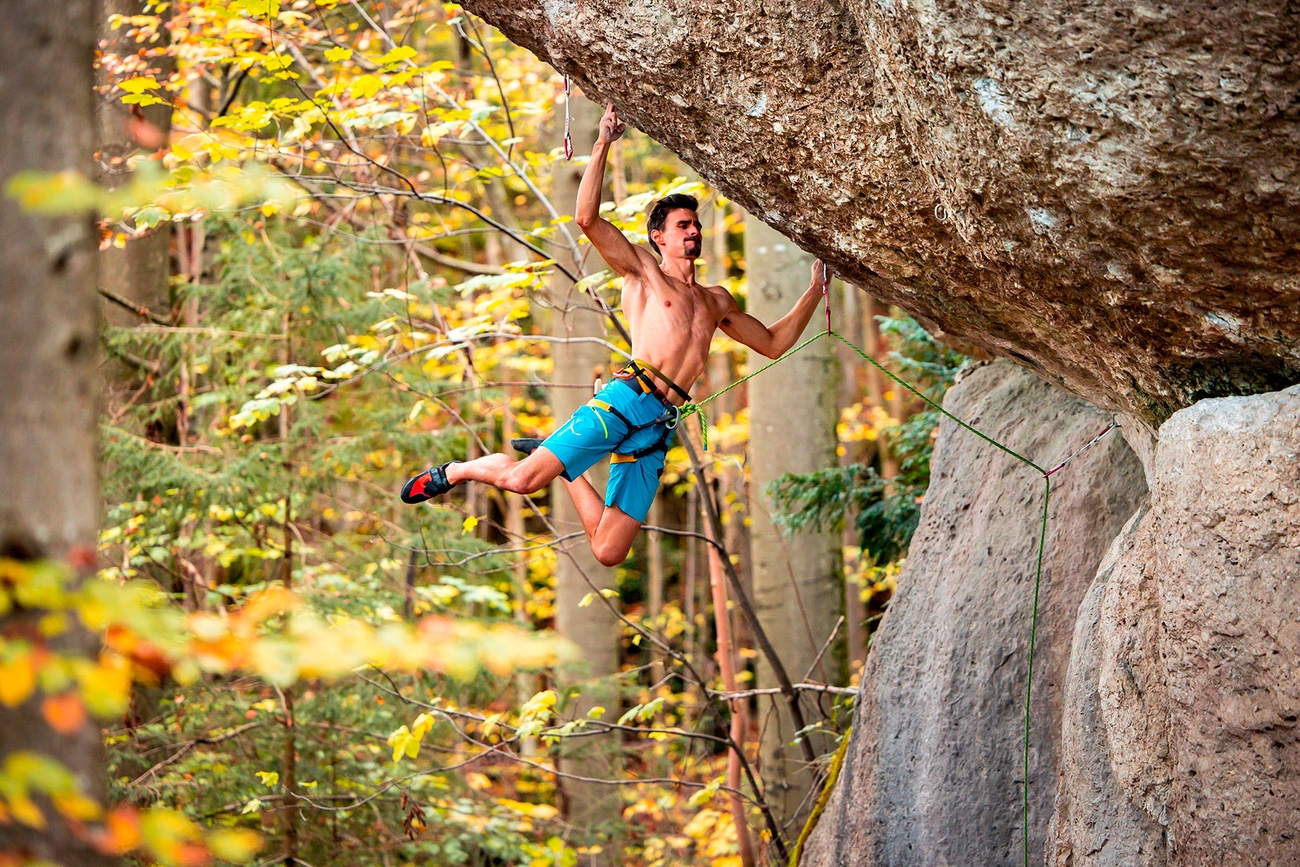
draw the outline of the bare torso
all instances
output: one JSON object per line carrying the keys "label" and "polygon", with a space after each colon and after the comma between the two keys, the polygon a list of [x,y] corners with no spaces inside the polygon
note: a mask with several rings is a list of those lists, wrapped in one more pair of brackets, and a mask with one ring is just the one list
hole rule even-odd
{"label": "bare torso", "polygon": [[[633,356],[647,362],[688,392],[706,367],[712,337],[726,311],[724,296],[730,297],[722,287],[685,283],[666,274],[657,267],[645,268],[644,277],[626,277],[622,294],[622,307],[630,328]],[[675,404],[681,404],[684,399],[660,382],[661,387]]]}

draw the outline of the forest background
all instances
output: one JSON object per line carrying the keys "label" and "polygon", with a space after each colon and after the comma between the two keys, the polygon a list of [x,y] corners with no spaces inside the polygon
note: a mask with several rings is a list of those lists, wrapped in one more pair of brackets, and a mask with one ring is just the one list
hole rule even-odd
{"label": "forest background", "polygon": [[[429,507],[403,507],[394,495],[404,478],[433,463],[507,449],[511,436],[548,434],[627,356],[618,280],[590,249],[569,216],[601,111],[543,63],[450,3],[106,0],[99,16],[97,176],[21,176],[8,187],[28,208],[54,213],[95,207],[100,215],[102,331],[100,458],[103,511],[98,553],[62,567],[4,560],[0,703],[48,730],[46,753],[7,751],[0,774],[0,830],[69,835],[97,852],[174,865],[253,860],[261,864],[735,864],[785,860],[815,803],[848,719],[855,681],[917,519],[937,417],[882,374],[823,345],[721,395],[681,427],[648,528],[620,568],[597,565],[562,493],[522,497],[471,484]],[[811,258],[726,200],[656,143],[632,130],[612,151],[605,215],[641,244],[649,204],[672,191],[697,195],[706,233],[700,280],[724,285],[766,323],[784,313],[805,287]],[[828,302],[838,330],[937,400],[967,360],[855,287],[835,283]],[[764,363],[720,335],[696,399],[714,394]],[[98,793],[60,744],[102,724],[108,789]],[[728,606],[729,648],[713,615],[728,569],[759,617]],[[792,720],[773,660],[790,672],[804,724]],[[103,640],[83,646],[67,639],[84,628]]]}

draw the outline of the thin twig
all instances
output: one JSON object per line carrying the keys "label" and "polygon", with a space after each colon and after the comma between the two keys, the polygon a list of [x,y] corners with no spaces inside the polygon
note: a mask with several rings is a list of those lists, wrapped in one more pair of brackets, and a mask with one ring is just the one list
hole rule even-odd
{"label": "thin twig", "polygon": [[107,289],[102,288],[98,290],[101,296],[113,303],[133,313],[141,318],[162,326],[168,326],[172,324],[169,320],[154,314],[151,310]]}
{"label": "thin twig", "polygon": [[[721,701],[730,701],[759,696],[781,695],[785,691],[780,687],[759,688],[731,693],[721,691],[707,690],[709,696]],[[799,692],[803,691],[841,695],[859,695],[859,687],[842,687],[818,683],[795,683],[790,686],[794,691]]]}
{"label": "thin twig", "polygon": [[817,667],[823,656],[829,648],[837,635],[839,630],[845,621],[845,615],[840,615],[830,634],[817,653],[804,676],[802,680],[807,681]]}

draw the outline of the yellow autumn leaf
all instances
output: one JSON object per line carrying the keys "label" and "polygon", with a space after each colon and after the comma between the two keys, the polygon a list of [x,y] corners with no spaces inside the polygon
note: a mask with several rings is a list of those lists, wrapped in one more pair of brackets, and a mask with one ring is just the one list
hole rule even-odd
{"label": "yellow autumn leaf", "polygon": [[468,534],[474,531],[480,521],[477,516],[468,516],[463,523],[462,535]]}
{"label": "yellow autumn leaf", "polygon": [[412,725],[412,735],[418,739],[422,739],[427,732],[431,729],[435,721],[433,717],[425,712],[417,716]]}
{"label": "yellow autumn leaf", "polygon": [[74,670],[80,689],[80,695],[86,707],[93,715],[102,719],[119,715],[125,712],[129,704],[132,675],[129,661],[115,654],[102,654],[97,664],[84,660],[75,660]]}
{"label": "yellow autumn leaf", "polygon": [[367,99],[375,95],[384,85],[382,80],[373,75],[366,74],[359,77],[352,82],[349,89],[352,96],[358,99]]}
{"label": "yellow autumn leaf", "polygon": [[15,795],[8,798],[8,808],[13,817],[23,824],[42,831],[46,826],[46,820],[44,815],[33,801],[23,795]]}
{"label": "yellow autumn leaf", "polygon": [[64,816],[79,821],[88,821],[96,819],[101,815],[100,805],[94,800],[76,791],[61,792],[51,795],[51,800],[56,809]]}
{"label": "yellow autumn leaf", "polygon": [[556,807],[543,804],[535,804],[513,800],[508,798],[496,798],[497,803],[514,811],[533,818],[545,820],[553,818],[559,813]]}
{"label": "yellow autumn leaf", "polygon": [[153,808],[143,813],[141,823],[141,835],[144,842],[158,860],[173,863],[181,862],[184,856],[193,852],[193,844],[203,839],[202,831],[196,824],[178,811],[164,808]]}
{"label": "yellow autumn leaf", "polygon": [[212,832],[208,838],[208,845],[213,854],[221,860],[239,863],[247,862],[262,848],[263,840],[259,834],[249,829],[229,829]]}
{"label": "yellow autumn leaf", "polygon": [[345,61],[351,58],[353,53],[352,49],[341,47],[335,47],[326,50],[324,54],[326,60],[331,63]]}
{"label": "yellow autumn leaf", "polygon": [[391,734],[387,740],[388,744],[393,747],[393,762],[399,762],[404,754],[412,758],[417,758],[420,747],[420,739],[413,735],[405,724]]}
{"label": "yellow autumn leaf", "polygon": [[391,65],[405,61],[414,58],[417,54],[416,50],[409,46],[400,46],[394,48],[381,57],[376,61],[381,65]]}
{"label": "yellow autumn leaf", "polygon": [[35,673],[30,656],[25,653],[8,662],[0,665],[0,702],[9,707],[16,707],[24,702],[31,694],[35,686]]}
{"label": "yellow autumn leaf", "polygon": [[153,76],[137,76],[119,83],[120,89],[132,94],[141,94],[146,90],[151,90],[159,88],[159,84]]}

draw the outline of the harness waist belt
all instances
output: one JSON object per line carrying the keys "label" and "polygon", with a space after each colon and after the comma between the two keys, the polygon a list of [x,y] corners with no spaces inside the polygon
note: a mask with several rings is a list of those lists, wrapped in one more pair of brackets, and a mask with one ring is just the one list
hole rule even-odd
{"label": "harness waist belt", "polygon": [[667,397],[650,376],[652,374],[662,380],[687,403],[691,400],[690,394],[679,386],[655,367],[640,359],[634,359],[624,368],[615,373],[616,377],[625,380],[634,379],[641,388],[643,392],[652,394],[666,404],[673,405]]}

